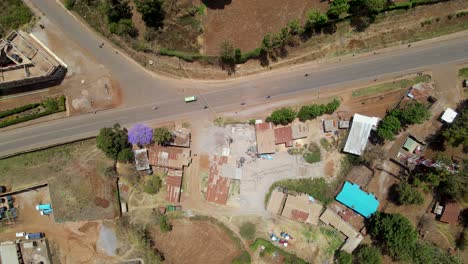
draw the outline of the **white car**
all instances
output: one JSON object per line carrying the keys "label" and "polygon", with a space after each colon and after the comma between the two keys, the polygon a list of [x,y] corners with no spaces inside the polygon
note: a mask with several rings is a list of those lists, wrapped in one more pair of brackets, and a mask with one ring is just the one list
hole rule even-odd
{"label": "white car", "polygon": [[18,237],[23,237],[27,234],[24,232],[18,232],[16,233],[16,237],[20,238]]}

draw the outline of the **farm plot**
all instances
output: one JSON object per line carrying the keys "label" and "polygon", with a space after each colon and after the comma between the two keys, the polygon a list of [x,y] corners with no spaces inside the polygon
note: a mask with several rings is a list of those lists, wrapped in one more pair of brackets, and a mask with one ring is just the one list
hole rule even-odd
{"label": "farm plot", "polygon": [[51,200],[54,207],[54,217],[57,222],[90,220],[114,218],[118,215],[117,186],[114,177],[106,176],[105,170],[114,163],[105,157],[95,146],[94,139],[21,155],[6,159],[0,161],[0,181],[10,189],[15,190],[38,183],[49,182]]}
{"label": "farm plot", "polygon": [[182,219],[172,221],[173,231],[166,233],[161,233],[158,228],[153,233],[153,238],[158,249],[163,252],[167,263],[213,263],[230,263],[236,256],[240,255],[241,251],[231,238],[218,226],[206,221],[191,221]]}

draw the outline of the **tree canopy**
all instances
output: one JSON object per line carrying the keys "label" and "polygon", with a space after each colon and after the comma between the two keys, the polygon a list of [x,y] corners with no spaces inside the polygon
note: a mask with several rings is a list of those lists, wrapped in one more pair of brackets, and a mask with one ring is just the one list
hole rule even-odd
{"label": "tree canopy", "polygon": [[164,145],[168,144],[172,140],[173,136],[171,132],[166,128],[165,127],[162,127],[154,129],[153,136],[153,141],[158,144],[160,145]]}
{"label": "tree canopy", "polygon": [[383,118],[377,129],[377,134],[381,139],[388,140],[392,140],[394,139],[396,134],[400,131],[401,127],[401,125],[400,120],[396,117],[392,115],[388,115]]}
{"label": "tree canopy", "polygon": [[128,158],[128,155],[121,155],[119,159],[119,154],[125,149],[129,149],[131,152],[131,147],[128,141],[127,131],[121,128],[120,124],[116,123],[112,128],[102,128],[99,134],[96,139],[97,148],[104,152],[108,157],[114,160],[127,161],[129,160],[122,160],[123,157]]}
{"label": "tree canopy", "polygon": [[421,124],[428,120],[430,117],[430,112],[427,108],[426,106],[419,102],[411,102],[402,107],[398,109],[394,109],[390,114],[398,118],[402,124],[408,125],[417,124]]}
{"label": "tree canopy", "polygon": [[323,26],[328,22],[328,18],[325,14],[321,13],[318,9],[310,9],[307,13],[307,18],[306,27],[311,28],[319,28]]}
{"label": "tree canopy", "polygon": [[341,250],[336,254],[336,262],[339,264],[351,264],[353,261],[353,255]]}
{"label": "tree canopy", "polygon": [[331,18],[337,18],[344,14],[346,14],[348,11],[350,6],[349,5],[348,0],[334,0],[330,5],[328,12],[327,10],[327,15]]}
{"label": "tree canopy", "polygon": [[165,16],[165,12],[163,8],[163,1],[161,0],[136,0],[135,3],[137,10],[141,15],[142,13],[142,18],[145,23],[148,27],[157,28],[161,27],[163,25],[163,21]]}
{"label": "tree canopy", "polygon": [[389,214],[380,212],[376,212],[369,220],[369,230],[372,238],[380,242],[382,246],[388,253],[392,257],[398,260],[407,260],[411,258],[412,251],[411,250],[417,242],[418,235],[414,227],[408,219],[399,214]]}
{"label": "tree canopy", "polygon": [[107,17],[110,23],[117,23],[122,19],[131,19],[132,17],[132,9],[130,5],[128,0],[107,0],[107,4],[106,9]]}
{"label": "tree canopy", "polygon": [[144,191],[149,194],[154,194],[158,193],[161,187],[162,183],[162,182],[159,176],[155,175],[152,175],[146,182],[143,188]]}
{"label": "tree canopy", "polygon": [[336,98],[326,104],[321,104],[319,105],[315,104],[302,106],[297,115],[300,120],[303,121],[315,119],[315,118],[324,114],[331,114],[338,109],[340,105],[340,101]]}
{"label": "tree canopy", "polygon": [[137,124],[131,128],[128,133],[128,139],[130,143],[141,146],[142,145],[146,145],[151,143],[153,138],[153,130],[149,127],[143,124]]}
{"label": "tree canopy", "polygon": [[296,111],[291,108],[287,107],[273,111],[272,113],[266,120],[267,122],[271,122],[277,125],[279,124],[286,125],[290,123],[295,119],[296,115]]}
{"label": "tree canopy", "polygon": [[254,224],[251,222],[245,222],[240,226],[240,230],[239,232],[241,236],[245,239],[249,240],[253,240],[255,238],[256,228],[255,224]]}
{"label": "tree canopy", "polygon": [[385,8],[387,4],[387,0],[351,0],[350,6],[353,13],[360,15],[372,15],[376,14],[380,12]]}
{"label": "tree canopy", "polygon": [[458,115],[455,120],[452,124],[442,131],[442,135],[448,144],[454,147],[458,147],[458,146],[462,145],[465,152],[468,152],[468,108],[464,108]]}
{"label": "tree canopy", "polygon": [[424,200],[424,199],[421,193],[415,188],[406,182],[401,182],[401,183],[395,186],[395,193],[398,205],[410,205],[415,204],[419,205],[423,204]]}
{"label": "tree canopy", "polygon": [[356,253],[355,258],[356,263],[363,264],[381,264],[382,262],[382,257],[379,249],[375,247],[367,245],[363,245],[358,249]]}

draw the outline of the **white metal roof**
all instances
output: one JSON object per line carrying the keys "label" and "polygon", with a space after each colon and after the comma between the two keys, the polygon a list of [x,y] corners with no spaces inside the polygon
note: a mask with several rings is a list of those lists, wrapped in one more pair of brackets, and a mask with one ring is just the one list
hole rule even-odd
{"label": "white metal roof", "polygon": [[458,113],[453,110],[454,109],[448,108],[444,111],[444,112],[441,118],[444,122],[451,123],[453,122],[456,117]]}
{"label": "white metal roof", "polygon": [[19,264],[20,263],[18,259],[17,246],[15,243],[7,243],[9,244],[4,244],[0,245],[0,255],[1,263],[15,264]]}
{"label": "white metal roof", "polygon": [[361,155],[365,149],[367,144],[368,138],[373,127],[377,126],[378,122],[379,122],[379,118],[375,117],[370,117],[358,114],[354,114],[350,132],[344,148],[344,152],[350,153],[358,155]]}

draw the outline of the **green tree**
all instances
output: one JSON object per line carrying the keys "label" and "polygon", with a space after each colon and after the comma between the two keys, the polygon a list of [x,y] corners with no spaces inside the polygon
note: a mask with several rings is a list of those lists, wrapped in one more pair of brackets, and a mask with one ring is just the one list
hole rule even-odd
{"label": "green tree", "polygon": [[380,124],[377,129],[377,135],[381,138],[385,140],[393,140],[395,135],[399,132],[401,128],[401,124],[399,119],[396,117],[392,115],[386,115]]}
{"label": "green tree", "polygon": [[327,12],[328,17],[333,18],[338,18],[342,15],[347,13],[349,9],[350,5],[349,6],[348,0],[334,0],[331,4],[328,11]]}
{"label": "green tree", "polygon": [[109,30],[112,34],[116,34],[122,36],[126,36],[135,37],[139,34],[138,33],[137,29],[135,28],[131,19],[122,19],[115,23],[111,23],[109,26]]}
{"label": "green tree", "polygon": [[441,195],[446,197],[450,199],[460,200],[465,199],[468,194],[468,176],[467,169],[463,168],[462,172],[455,173],[451,173],[447,172],[445,181],[441,181],[438,187],[438,191]]}
{"label": "green tree", "polygon": [[430,117],[430,112],[422,103],[416,102],[406,104],[403,108],[393,110],[390,114],[398,118],[402,124],[408,125],[417,124],[421,124],[428,120]]}
{"label": "green tree", "polygon": [[317,9],[310,9],[307,13],[307,18],[306,27],[309,28],[314,28],[318,29],[324,26],[328,21],[328,17],[324,14],[323,14]]}
{"label": "green tree", "polygon": [[413,260],[410,262],[419,264],[426,263],[430,264],[433,263],[456,264],[462,263],[460,260],[450,254],[446,251],[434,245],[424,242],[420,241],[414,245],[411,249],[412,254],[411,258]]}
{"label": "green tree", "polygon": [[132,162],[134,157],[132,149],[129,147],[122,149],[119,153],[117,157],[117,160],[121,162]]}
{"label": "green tree", "polygon": [[341,250],[337,252],[336,256],[336,260],[337,264],[351,264],[353,261],[353,255]]}
{"label": "green tree", "polygon": [[290,123],[295,119],[296,115],[296,111],[289,107],[285,107],[274,111],[272,113],[266,120],[267,122],[271,122],[277,125],[279,124],[286,125]]}
{"label": "green tree", "polygon": [[421,193],[415,188],[406,182],[401,182],[401,183],[395,186],[395,191],[397,202],[400,205],[410,205],[415,204],[420,205],[424,203],[424,199]]}
{"label": "green tree", "polygon": [[242,62],[242,54],[241,49],[237,48],[236,47],[234,54],[235,52],[234,58],[235,56],[235,62],[238,63]]}
{"label": "green tree", "polygon": [[376,212],[369,220],[368,225],[368,229],[370,232],[372,238],[379,241],[388,254],[392,257],[398,260],[409,260],[412,255],[412,249],[415,245],[418,237],[417,232],[409,220],[400,214],[388,214],[380,212]]}
{"label": "green tree", "polygon": [[363,264],[381,264],[382,262],[382,257],[380,252],[378,248],[371,246],[367,245],[363,245],[357,250],[355,258],[356,258],[356,263]]}
{"label": "green tree", "polygon": [[336,98],[330,102],[325,105],[325,111],[327,114],[331,114],[336,111],[339,107],[340,105],[340,101]]}
{"label": "green tree", "polygon": [[227,41],[225,41],[221,44],[220,55],[220,59],[223,64],[227,65],[231,65],[235,64],[236,59],[235,54],[235,50],[232,44]]}
{"label": "green tree", "polygon": [[151,195],[158,193],[161,187],[162,183],[162,182],[159,176],[155,175],[152,175],[146,182],[143,188],[144,191],[149,194],[153,194]]}
{"label": "green tree", "polygon": [[270,53],[272,51],[273,45],[272,35],[271,33],[267,33],[262,40],[261,47],[261,49],[268,53]]}
{"label": "green tree", "polygon": [[118,158],[121,151],[130,147],[128,140],[127,132],[124,128],[123,130],[117,122],[112,128],[102,128],[99,134],[96,138],[96,142],[97,148],[104,152],[108,157],[116,161]]}
{"label": "green tree", "polygon": [[122,19],[131,19],[132,15],[132,9],[130,5],[129,4],[128,0],[106,0],[107,5],[106,8],[106,12],[109,23],[117,23]]}
{"label": "green tree", "polygon": [[387,2],[386,0],[351,0],[350,5],[351,12],[357,15],[374,15],[380,12],[386,8]]}
{"label": "green tree", "polygon": [[162,127],[154,129],[153,136],[153,141],[158,144],[161,145],[165,145],[169,143],[170,143],[173,138],[173,136],[171,132],[166,128],[165,127]]}
{"label": "green tree", "polygon": [[468,108],[466,108],[461,111],[452,124],[442,131],[442,135],[448,144],[454,147],[458,147],[458,146],[462,145],[465,152],[468,152]]}
{"label": "green tree", "polygon": [[240,235],[245,239],[249,240],[253,240],[255,237],[256,229],[256,225],[251,222],[244,222],[240,227]]}
{"label": "green tree", "polygon": [[153,28],[159,28],[163,25],[163,21],[165,17],[165,12],[163,8],[163,0],[136,0],[135,3],[137,11],[142,14],[142,18],[146,25]]}
{"label": "green tree", "polygon": [[304,30],[300,23],[298,19],[294,19],[288,22],[289,33],[292,35],[298,35],[302,34]]}

